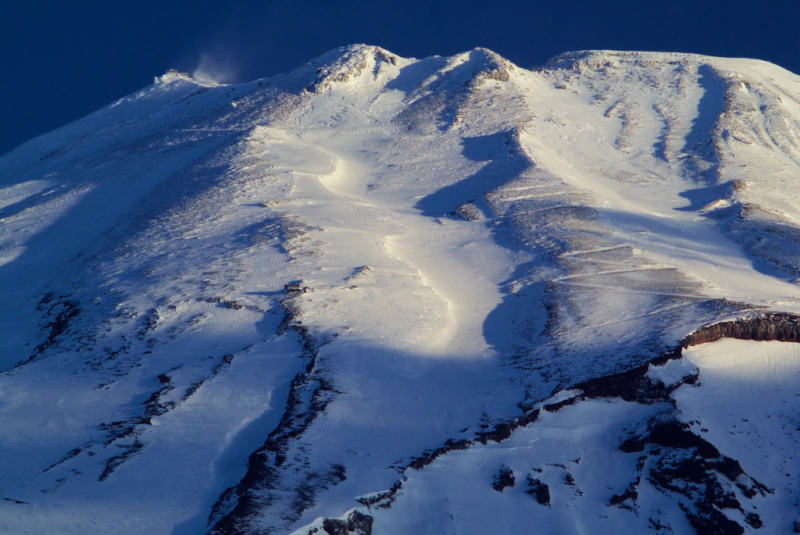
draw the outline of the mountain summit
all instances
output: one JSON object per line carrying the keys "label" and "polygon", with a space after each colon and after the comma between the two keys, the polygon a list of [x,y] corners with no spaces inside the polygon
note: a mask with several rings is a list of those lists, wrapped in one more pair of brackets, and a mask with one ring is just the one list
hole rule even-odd
{"label": "mountain summit", "polygon": [[288,73],[244,84],[214,85],[176,72],[72,124],[35,139],[0,157],[0,450],[6,466],[0,481],[0,531],[11,533],[284,534],[404,534],[539,533],[677,533],[723,534],[800,532],[798,493],[800,419],[800,77],[766,62],[680,54],[596,51],[564,53],[531,72],[483,48],[450,57],[404,59],[378,47],[356,45],[331,51]]}

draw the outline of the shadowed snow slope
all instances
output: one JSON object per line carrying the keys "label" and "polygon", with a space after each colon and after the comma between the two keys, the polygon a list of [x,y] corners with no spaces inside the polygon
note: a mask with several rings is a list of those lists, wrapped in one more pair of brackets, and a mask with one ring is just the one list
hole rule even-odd
{"label": "shadowed snow slope", "polygon": [[718,322],[792,325],[800,305],[800,77],[765,62],[675,54],[596,51],[561,54],[539,71],[525,71],[484,48],[447,58],[403,59],[377,47],[358,45],[332,51],[287,74],[239,85],[208,85],[175,73],[68,126],[33,140],[0,157],[0,453],[5,462],[0,488],[0,531],[12,533],[254,534],[259,533],[528,533],[533,522],[545,533],[785,533],[800,529],[795,474],[798,350],[779,325],[749,341],[726,338],[688,349],[693,332]]}

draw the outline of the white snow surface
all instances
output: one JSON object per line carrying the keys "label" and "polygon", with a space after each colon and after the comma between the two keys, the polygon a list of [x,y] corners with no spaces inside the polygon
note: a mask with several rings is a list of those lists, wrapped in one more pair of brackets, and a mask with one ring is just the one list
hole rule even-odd
{"label": "white snow surface", "polygon": [[[682,495],[672,495],[657,487],[646,473],[657,465],[658,452],[626,453],[618,448],[624,437],[664,410],[664,406],[625,402],[617,398],[587,400],[553,413],[543,411],[539,419],[500,444],[479,445],[445,455],[424,470],[411,472],[392,508],[373,509],[377,525],[385,533],[485,533],[488,525],[497,533],[529,533],[532,525],[538,533],[694,533],[679,504],[690,504]],[[763,342],[724,339],[683,351],[685,357],[659,368],[699,371],[700,383],[680,386],[672,395],[679,418],[718,447],[722,454],[738,459],[747,475],[767,486],[773,493],[747,498],[739,488],[731,487],[748,513],[758,513],[763,521],[760,533],[793,533],[799,489],[795,475],[800,467],[800,459],[795,459],[800,438],[800,394],[800,347],[797,343]],[[637,488],[638,498],[618,506],[608,505],[613,495],[621,495],[637,475],[645,474]],[[542,506],[527,491],[531,477],[549,485],[550,503]],[[510,468],[516,475],[514,485],[497,492],[491,484],[500,467]],[[743,515],[738,511],[725,510],[731,517],[741,521]]]}
{"label": "white snow surface", "polygon": [[[677,54],[598,51],[566,53],[533,72],[480,48],[449,58],[404,59],[377,47],[357,45],[331,51],[284,75],[244,84],[218,85],[175,74],[0,157],[0,450],[0,533],[308,533],[354,511],[372,516],[376,533],[529,533],[533,524],[545,533],[696,532],[689,519],[695,506],[641,478],[635,503],[608,504],[651,466],[619,444],[665,418],[678,418],[746,473],[728,484],[743,506],[721,511],[748,532],[757,528],[743,516],[757,510],[765,533],[787,533],[800,518],[796,513],[797,344],[724,339],[685,350],[683,358],[649,368],[648,381],[675,389],[655,403],[586,395],[577,385],[645,365],[704,325],[769,312],[800,313],[800,77],[766,62]],[[481,443],[478,436],[538,408],[539,419],[516,428],[507,440]],[[418,470],[408,466],[449,441],[476,441],[469,447],[445,454]],[[551,504],[540,505],[525,491],[528,477],[549,484]],[[517,485],[498,492],[491,483],[502,466],[515,472]],[[734,485],[753,479],[773,491],[750,498]],[[388,507],[363,504],[402,482]]]}

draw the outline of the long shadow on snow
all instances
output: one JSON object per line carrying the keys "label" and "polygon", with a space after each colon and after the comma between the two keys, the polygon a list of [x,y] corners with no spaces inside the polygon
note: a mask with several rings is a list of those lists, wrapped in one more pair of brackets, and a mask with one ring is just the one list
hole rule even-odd
{"label": "long shadow on snow", "polygon": [[[456,122],[460,109],[469,102],[476,83],[480,85],[481,75],[497,79],[507,79],[507,74],[487,50],[475,49],[468,53],[468,59],[446,71],[441,70],[448,62],[448,58],[430,58],[403,68],[400,75],[387,85],[387,89],[401,89],[408,93],[406,99],[408,106],[393,119],[393,123],[404,125],[410,130],[415,130],[422,133],[445,132]],[[422,78],[424,73],[430,73],[430,77]],[[426,86],[421,85],[427,81]]]}
{"label": "long shadow on snow", "polygon": [[[713,224],[717,224],[720,233],[729,240],[738,244],[751,262],[752,268],[759,273],[788,282],[800,274],[800,236],[800,228],[788,221],[781,221],[776,217],[747,217],[746,213],[759,210],[735,204],[729,207],[699,213]],[[698,212],[704,207],[718,200],[730,199],[730,183],[726,183],[683,191],[678,195],[689,200],[691,205],[675,209],[679,211]],[[765,214],[769,215],[768,211],[764,210]]]}
{"label": "long shadow on snow", "polygon": [[[631,269],[607,278],[602,271],[592,274],[580,274],[574,282],[538,281],[542,269],[555,268],[567,274],[557,258],[548,259],[545,253],[541,259],[521,266],[503,285],[506,289],[515,284],[523,288],[512,293],[505,289],[503,300],[485,319],[483,333],[487,343],[510,359],[511,364],[522,369],[541,373],[558,388],[634,367],[674,346],[683,336],[702,325],[723,319],[730,319],[756,307],[741,303],[709,298],[702,293],[700,284],[675,269]],[[594,209],[595,218],[610,229],[620,229],[633,236],[646,228],[652,245],[681,250],[685,256],[704,262],[709,246],[701,236],[680,232],[659,218],[607,209]],[[501,235],[502,226],[494,230],[496,243],[510,249],[526,248],[514,244],[512,234]],[[623,299],[628,306],[620,317],[614,317],[613,307],[604,305],[604,299]],[[527,231],[535,238],[537,230],[520,228],[515,231],[523,240]],[[620,332],[626,336],[624,341],[617,339]],[[535,246],[528,249],[535,254],[539,252]],[[619,246],[632,245],[621,240]],[[630,273],[632,278],[627,281],[625,273]],[[508,348],[516,342],[519,346]]]}
{"label": "long shadow on snow", "polygon": [[[530,160],[521,156],[522,152],[518,147],[514,131],[503,131],[488,135],[462,139],[462,155],[471,161],[488,163],[472,175],[441,189],[419,201],[416,206],[425,216],[440,217],[452,212],[459,206],[468,202],[475,202],[475,206],[482,210],[489,221],[495,220],[495,215],[484,199],[484,195],[501,185],[517,178],[534,165]],[[520,266],[501,286],[502,302],[487,315],[482,327],[482,333],[488,345],[504,358],[511,358],[512,362],[519,363],[538,347],[547,323],[548,313],[547,297],[543,284],[531,284],[521,291],[512,293],[510,287],[518,281],[529,277],[545,261],[540,258]],[[529,250],[519,244],[512,234],[516,231],[505,226],[493,228],[492,234],[497,244],[506,249],[517,252]]]}
{"label": "long shadow on snow", "polygon": [[[545,343],[543,338],[548,322],[549,308],[545,285],[537,282],[522,282],[522,288],[511,291],[512,286],[530,277],[536,270],[544,265],[545,261],[540,255],[536,255],[536,259],[521,265],[501,284],[502,300],[486,317],[482,326],[482,334],[487,344],[499,354],[517,364],[525,360],[526,356]],[[493,234],[496,242],[510,250],[523,251],[526,249],[516,243],[507,231],[494,230]]]}
{"label": "long shadow on snow", "polygon": [[727,85],[710,65],[701,65],[698,69],[698,84],[704,91],[698,103],[697,115],[692,123],[691,131],[685,136],[683,151],[689,155],[683,162],[691,178],[696,182],[705,186],[684,191],[679,194],[690,202],[689,206],[675,209],[679,211],[695,211],[720,198],[727,186],[717,184],[719,160],[714,143],[713,134],[718,121],[726,106],[725,96]]}
{"label": "long shadow on snow", "polygon": [[675,208],[676,211],[687,212],[695,212],[699,211],[706,206],[715,201],[726,197],[725,193],[729,190],[729,185],[724,184],[720,185],[711,185],[698,188],[690,189],[680,192],[679,196],[688,200],[690,204],[687,206]]}
{"label": "long shadow on snow", "polygon": [[[125,296],[109,296],[101,305],[89,304],[93,297],[107,294],[105,287],[109,280],[105,273],[99,273],[95,266],[114,261],[114,257],[125,251],[139,247],[143,236],[165,216],[185,209],[208,192],[224,184],[215,170],[217,153],[214,149],[218,143],[213,143],[201,152],[194,150],[188,161],[184,160],[183,171],[162,177],[141,196],[146,200],[122,212],[121,221],[105,232],[100,231],[97,239],[87,241],[87,246],[70,259],[75,252],[64,256],[63,261],[54,265],[61,270],[31,292],[43,292],[46,285],[53,286],[60,292],[51,297],[53,303],[77,303],[73,308],[79,311],[62,321],[54,321],[45,350],[51,346],[57,348],[63,337],[74,331],[79,337],[92,332],[107,319],[114,317],[114,308]],[[149,392],[137,396],[116,408],[116,413],[131,414],[132,430]],[[157,264],[161,255],[151,254],[141,257],[142,262],[133,262],[122,276],[135,279],[142,267]],[[265,232],[265,224],[250,226],[236,236],[241,245]],[[274,332],[274,318],[267,316],[255,325],[262,336]],[[103,361],[115,358],[115,354],[108,356],[101,351],[83,353],[79,358]],[[48,241],[43,235],[37,235],[30,241],[41,246],[31,246],[28,250],[37,251]],[[62,217],[68,221],[73,213],[85,208],[85,198],[70,210]],[[59,228],[55,225],[44,232],[52,242]],[[0,278],[9,281],[7,264],[0,272]],[[33,360],[46,355],[43,351],[27,355]],[[178,240],[177,252],[187,245],[185,240]],[[204,169],[191,169],[198,161],[205,164]],[[239,338],[231,335],[232,346],[237,346]],[[217,248],[215,257],[224,254],[224,248]],[[218,305],[232,309],[231,303],[223,302]],[[101,369],[100,378],[112,373]],[[138,352],[134,352],[132,359],[140,358]],[[133,336],[135,329],[130,328],[127,332]],[[130,287],[135,290],[139,285],[135,283]],[[89,441],[97,444],[99,438]],[[109,224],[116,218],[108,218]],[[80,308],[87,310],[82,315]]]}
{"label": "long shadow on snow", "polygon": [[[13,316],[36,315],[30,296],[43,295],[47,290],[62,299],[74,300],[59,288],[67,288],[70,294],[80,294],[73,289],[83,287],[87,299],[99,295],[89,290],[99,289],[99,285],[86,285],[87,259],[94,260],[106,250],[126,241],[144,226],[217,185],[213,178],[194,176],[186,171],[218,154],[218,147],[241,134],[240,129],[214,128],[201,135],[184,134],[204,121],[208,125],[252,124],[247,115],[253,113],[253,106],[239,107],[237,112],[222,104],[228,102],[227,97],[201,108],[196,115],[181,117],[160,132],[146,131],[140,138],[134,134],[120,143],[109,140],[107,133],[99,145],[85,143],[86,136],[61,142],[59,137],[46,139],[61,147],[36,161],[0,178],[3,187],[10,187],[46,176],[49,171],[56,171],[55,185],[0,210],[0,216],[7,217],[48,201],[48,195],[57,192],[64,197],[71,192],[87,191],[76,204],[50,225],[21,245],[25,248],[22,254],[0,267],[0,280],[19,291],[18,303],[27,306],[29,310],[12,309],[5,313]],[[289,82],[266,89],[256,96],[262,121],[279,114],[291,89]],[[29,354],[26,347],[0,347],[0,371],[12,366]],[[22,146],[29,152],[36,150],[32,142]],[[254,87],[240,87],[243,97]],[[46,259],[36,254],[42,251],[50,252]],[[206,92],[200,90],[180,101]],[[13,324],[0,315],[0,323]],[[175,135],[184,137],[180,143],[176,143]]]}
{"label": "long shadow on snow", "polygon": [[[425,216],[440,217],[452,212],[459,206],[472,201],[490,221],[496,218],[482,197],[499,186],[517,178],[534,164],[526,158],[520,158],[514,131],[502,131],[491,135],[462,138],[462,155],[471,161],[487,163],[474,174],[439,190],[419,201],[416,206]],[[547,297],[541,284],[535,284],[518,293],[511,293],[510,286],[516,282],[529,276],[542,261],[521,265],[502,285],[503,301],[489,313],[482,327],[483,334],[487,344],[504,357],[511,356],[513,360],[522,360],[524,356],[534,350],[547,322]],[[510,234],[514,231],[502,226],[493,230],[493,237],[498,244],[507,249],[518,252],[526,249],[518,244]]]}
{"label": "long shadow on snow", "polygon": [[401,68],[397,77],[387,83],[385,87],[388,90],[397,90],[402,91],[410,95],[419,88],[423,82],[446,64],[447,58],[438,57],[440,58],[426,58]]}
{"label": "long shadow on snow", "polygon": [[[717,170],[719,162],[713,138],[713,134],[718,121],[726,106],[725,96],[727,85],[710,65],[701,65],[698,69],[698,84],[704,91],[698,103],[697,115],[693,121],[691,130],[685,138],[684,150],[692,153],[695,155],[687,159],[691,172],[698,183],[713,184],[717,181]],[[706,165],[699,165],[698,159],[704,161]]]}
{"label": "long shadow on snow", "polygon": [[[201,148],[187,146],[186,152],[156,168],[147,178],[134,181],[133,189],[114,194],[118,184],[104,175],[90,175],[90,179],[82,181],[81,187],[92,187],[90,191],[51,225],[32,237],[24,244],[25,250],[20,256],[0,267],[0,278],[9,286],[33,295],[42,294],[48,290],[59,298],[78,302],[78,308],[97,308],[81,306],[81,299],[87,300],[105,293],[101,287],[102,281],[87,275],[91,266],[98,258],[106,255],[151,223],[216,185],[213,181],[204,182],[188,175],[185,170],[207,157],[223,140],[221,136]],[[129,199],[122,207],[103,221],[96,218],[96,211],[102,213],[109,200]],[[16,365],[28,350],[23,347],[17,351],[7,347],[8,360],[0,363],[3,369]],[[130,159],[119,166],[134,175],[133,168],[145,166],[138,161],[143,157],[131,149]],[[51,251],[51,255],[43,267],[40,251]],[[175,185],[185,182],[187,177],[191,183],[181,187]],[[94,233],[78,232],[78,229],[92,229]],[[53,254],[53,247],[62,249]],[[78,186],[67,185],[68,190]],[[20,310],[11,310],[16,315]],[[65,225],[66,220],[74,224]]]}
{"label": "long shadow on snow", "polygon": [[[474,201],[498,186],[517,177],[531,165],[529,161],[511,157],[513,132],[507,131],[484,136],[462,138],[462,155],[472,162],[488,162],[478,172],[455,183],[444,187],[420,200],[414,207],[422,211],[422,215],[430,217],[440,217],[455,210],[459,206],[468,202]],[[484,214],[490,217],[494,214]]]}
{"label": "long shadow on snow", "polygon": [[795,282],[800,273],[800,228],[788,221],[782,221],[765,217],[748,217],[746,207],[735,216],[729,219],[723,227],[726,237],[740,245],[744,252],[752,262],[753,269],[762,274],[787,282]]}
{"label": "long shadow on snow", "polygon": [[[291,532],[311,507],[323,500],[317,497],[327,492],[327,503],[344,503],[368,492],[389,487],[396,481],[397,466],[440,444],[444,437],[469,436],[519,415],[520,390],[509,385],[501,375],[500,363],[492,360],[441,359],[436,355],[421,355],[382,346],[379,342],[366,344],[334,341],[320,350],[303,378],[296,377],[284,419],[263,445],[250,456],[248,473],[237,486],[225,492],[219,501],[231,503],[221,515],[213,514],[211,533],[240,534],[257,532],[257,527],[267,532]],[[314,402],[313,397],[303,393],[303,382],[326,384],[327,398]],[[325,416],[328,404],[338,405],[329,412],[340,414],[345,409],[351,416],[332,423]],[[340,467],[340,477],[335,480],[323,478],[332,465]],[[328,430],[335,425],[337,439],[326,439],[320,433]],[[312,441],[306,434],[311,429],[311,437],[323,437]],[[364,456],[352,457],[355,451]]]}

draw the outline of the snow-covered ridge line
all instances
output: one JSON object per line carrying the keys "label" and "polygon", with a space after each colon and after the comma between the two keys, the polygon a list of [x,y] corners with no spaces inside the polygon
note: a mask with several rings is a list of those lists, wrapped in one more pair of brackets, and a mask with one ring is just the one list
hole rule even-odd
{"label": "snow-covered ridge line", "polygon": [[668,61],[672,62],[679,61],[688,61],[702,63],[717,63],[724,64],[729,61],[733,63],[769,66],[774,67],[771,63],[763,60],[744,58],[718,57],[698,54],[678,52],[632,51],[608,50],[580,50],[562,53],[552,57],[545,63],[548,68],[558,68],[561,61],[573,60],[584,60],[606,58],[614,58],[651,61]]}

